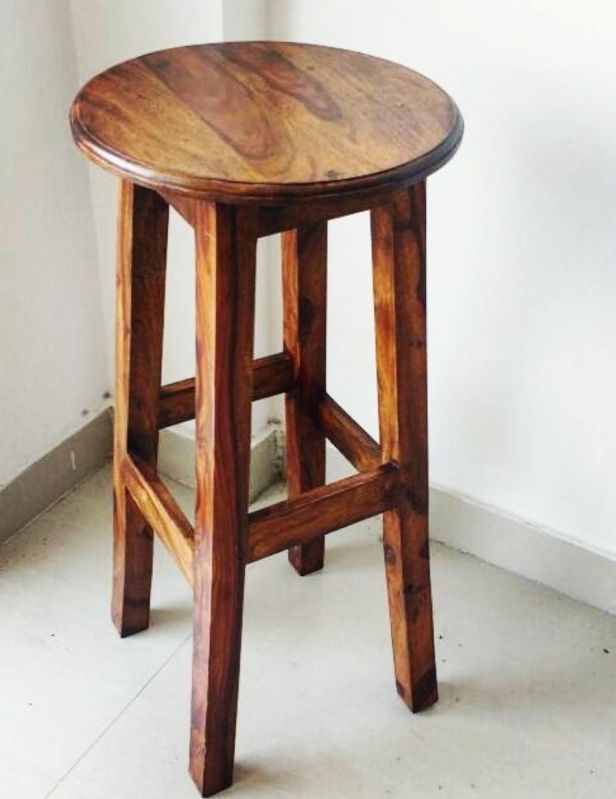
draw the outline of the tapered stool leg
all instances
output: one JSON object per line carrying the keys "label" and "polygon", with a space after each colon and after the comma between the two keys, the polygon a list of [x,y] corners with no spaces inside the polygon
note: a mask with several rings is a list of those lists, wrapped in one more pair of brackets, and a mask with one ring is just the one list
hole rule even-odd
{"label": "tapered stool leg", "polygon": [[161,377],[162,346],[168,214],[168,205],[156,192],[123,181],[121,185],[118,225],[116,346],[116,386],[114,432],[114,571],[112,603],[112,618],[121,635],[126,636],[148,628],[153,547],[153,533],[126,490],[122,475],[122,464],[127,452],[137,454],[143,462],[155,467],[158,447],[158,405]]}
{"label": "tapered stool leg", "polygon": [[238,691],[248,510],[256,245],[255,213],[251,210],[196,201],[194,214],[197,254],[196,470],[197,484],[194,566],[194,637],[190,758],[190,772],[202,795],[209,797],[232,783]]}
{"label": "tapered stool leg", "polygon": [[[314,405],[325,389],[326,373],[326,282],[327,260],[327,222],[318,222],[282,234],[283,250],[284,346],[293,358],[296,386],[285,397],[287,472],[288,494],[291,498],[325,483],[325,437],[314,421]],[[324,561],[324,537],[320,536],[309,542],[292,547],[289,551],[289,560],[300,576],[322,569]]]}
{"label": "tapered stool leg", "polygon": [[425,213],[425,181],[393,194],[390,203],[372,212],[373,261],[380,430],[383,460],[398,462],[406,487],[396,508],[384,513],[384,549],[397,691],[414,713],[437,701],[437,692],[429,563],[426,334]]}

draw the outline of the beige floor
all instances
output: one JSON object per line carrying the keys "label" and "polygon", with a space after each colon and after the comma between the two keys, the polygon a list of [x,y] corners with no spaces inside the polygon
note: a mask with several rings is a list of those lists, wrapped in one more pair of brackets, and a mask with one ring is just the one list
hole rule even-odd
{"label": "beige floor", "polygon": [[[301,580],[280,556],[250,567],[248,575],[235,787],[225,795],[241,797],[366,797],[400,797],[609,799],[616,795],[616,619],[447,548],[434,546],[433,564],[441,702],[431,711],[412,717],[399,701],[393,688],[378,519],[329,537],[326,571]],[[121,642],[107,619],[110,572],[110,509],[108,470],[99,473],[0,550],[0,798],[5,799],[194,799],[196,794],[186,772],[191,641],[190,592],[161,549],[157,550],[152,627],[144,633]],[[184,503],[191,500],[188,490],[173,486]]]}

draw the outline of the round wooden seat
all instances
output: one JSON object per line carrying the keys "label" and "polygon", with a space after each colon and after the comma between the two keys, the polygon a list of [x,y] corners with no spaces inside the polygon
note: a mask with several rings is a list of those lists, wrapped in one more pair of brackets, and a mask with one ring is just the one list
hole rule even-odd
{"label": "round wooden seat", "polygon": [[400,65],[355,52],[312,45],[270,42],[240,42],[182,47],[156,52],[119,64],[91,80],[79,93],[70,109],[74,140],[90,159],[130,180],[155,189],[226,202],[285,203],[311,198],[332,198],[400,187],[413,183],[439,168],[453,155],[460,141],[463,127],[459,112],[450,97],[430,80]]}
{"label": "round wooden seat", "polygon": [[[426,178],[454,155],[464,128],[455,103],[429,79],[394,63],[348,51],[303,44],[250,42],[190,46],[152,53],[115,66],[88,82],[72,104],[71,121],[74,139],[88,157],[121,177],[118,220],[115,413],[114,418],[114,549],[112,617],[122,637],[149,627],[154,532],[167,548],[193,588],[194,619],[189,771],[204,798],[230,786],[233,776],[245,570],[248,564],[287,549],[292,567],[302,576],[323,569],[326,534],[381,513],[396,691],[414,713],[438,700],[429,564],[426,306]],[[328,221],[362,211],[370,211],[379,433],[378,442],[331,397],[326,386]],[[169,208],[175,208],[195,230],[195,376],[161,386]],[[284,393],[287,500],[250,512],[249,499],[252,401]],[[281,233],[282,350],[254,360],[254,343],[258,238]],[[195,419],[195,511],[193,527],[157,473],[159,429]],[[329,440],[357,471],[353,476],[327,483],[325,441]]]}

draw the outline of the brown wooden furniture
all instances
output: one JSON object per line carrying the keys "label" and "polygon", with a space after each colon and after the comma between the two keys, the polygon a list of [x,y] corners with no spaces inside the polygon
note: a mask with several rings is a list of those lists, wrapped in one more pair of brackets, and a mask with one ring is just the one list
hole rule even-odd
{"label": "brown wooden furniture", "polygon": [[[94,78],[81,90],[71,109],[72,132],[79,147],[92,160],[122,177],[118,226],[116,392],[114,463],[115,526],[113,619],[123,637],[148,627],[154,530],[194,587],[194,643],[190,772],[204,797],[227,787],[232,781],[241,635],[245,565],[285,549],[298,573],[307,574],[323,567],[324,534],[371,516],[384,513],[384,545],[397,692],[414,712],[437,701],[428,544],[425,258],[425,178],[452,157],[462,137],[462,119],[450,98],[429,80],[401,66],[357,53],[315,46],[262,42],[193,46],[153,53],[119,65]],[[380,427],[378,444],[327,394],[325,361],[327,219],[370,209],[372,226]],[[167,227],[169,204],[195,228],[197,347],[196,378],[160,386]],[[285,392],[289,499],[262,510],[247,512],[251,401]],[[257,237],[282,232],[284,293],[284,351],[253,362],[254,297]],[[197,500],[194,530],[156,474],[158,429],[196,417]],[[358,469],[358,475],[325,486],[325,439],[329,439]]]}

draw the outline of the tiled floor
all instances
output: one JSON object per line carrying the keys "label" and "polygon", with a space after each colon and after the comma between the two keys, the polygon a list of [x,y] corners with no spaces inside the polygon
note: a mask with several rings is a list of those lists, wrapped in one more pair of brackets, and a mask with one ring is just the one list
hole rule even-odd
{"label": "tiled floor", "polygon": [[[326,571],[300,580],[281,555],[250,567],[248,572],[235,787],[225,795],[241,797],[371,798],[376,797],[521,799],[611,799],[616,793],[616,619],[447,548],[434,546],[433,569],[441,701],[432,710],[413,717],[398,700],[393,685],[378,519],[329,536]],[[121,642],[108,618],[111,509],[108,470],[99,473],[0,550],[0,799],[193,799],[197,795],[187,775],[191,616],[191,594],[160,546],[157,551],[151,630]],[[173,485],[174,492],[190,506],[190,491]]]}

